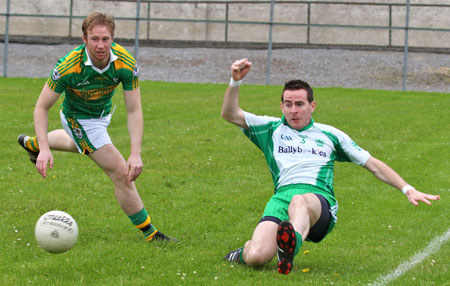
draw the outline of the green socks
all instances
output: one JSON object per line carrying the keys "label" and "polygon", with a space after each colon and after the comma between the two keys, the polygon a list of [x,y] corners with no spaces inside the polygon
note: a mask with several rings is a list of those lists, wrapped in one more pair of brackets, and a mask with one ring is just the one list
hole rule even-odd
{"label": "green socks", "polygon": [[296,235],[296,245],[295,252],[294,256],[296,256],[298,253],[303,242],[302,237],[297,231],[295,231]]}
{"label": "green socks", "polygon": [[242,247],[237,260],[239,262],[237,263],[246,264],[243,259],[243,257],[244,247]]}
{"label": "green socks", "polygon": [[128,216],[132,223],[138,228],[142,231],[146,241],[151,241],[158,230],[151,224],[151,219],[145,208],[142,209],[142,210],[135,214],[131,215]]}
{"label": "green socks", "polygon": [[39,147],[38,143],[37,138],[36,136],[30,136],[26,142],[25,143],[27,149],[33,152],[39,152]]}

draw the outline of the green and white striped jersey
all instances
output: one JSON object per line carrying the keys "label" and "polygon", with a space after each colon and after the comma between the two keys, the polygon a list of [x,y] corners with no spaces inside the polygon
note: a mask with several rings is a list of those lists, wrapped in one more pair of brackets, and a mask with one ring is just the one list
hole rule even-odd
{"label": "green and white striped jersey", "polygon": [[282,186],[294,184],[308,184],[316,186],[334,196],[333,186],[335,161],[350,162],[363,166],[371,155],[356,144],[348,135],[334,127],[328,125],[317,123],[312,119],[309,125],[300,130],[292,129],[283,118],[260,116],[245,112],[245,118],[248,129],[243,129],[244,134],[259,148],[263,151],[273,179],[275,192]]}

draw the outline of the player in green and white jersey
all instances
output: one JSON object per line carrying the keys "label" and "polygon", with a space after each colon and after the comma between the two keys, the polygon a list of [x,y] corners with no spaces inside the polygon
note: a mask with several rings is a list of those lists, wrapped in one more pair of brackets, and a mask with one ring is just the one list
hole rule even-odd
{"label": "player in green and white jersey", "polygon": [[242,110],[239,105],[239,86],[253,64],[246,59],[234,61],[231,67],[232,77],[224,96],[222,108],[222,117],[229,122],[241,127],[245,135],[263,152],[272,176],[274,187],[274,194],[266,205],[263,215],[250,240],[242,247],[230,252],[225,256],[225,260],[238,262],[253,266],[261,266],[277,255],[279,272],[286,275],[292,270],[294,258],[303,242],[306,240],[318,243],[332,230],[337,219],[338,205],[334,195],[333,185],[334,161],[352,162],[365,168],[374,174],[380,180],[402,191],[413,205],[417,206],[420,201],[430,205],[430,200],[440,200],[439,196],[422,193],[409,185],[391,168],[362,149],[345,133],[331,126],[314,122],[312,115],[316,107],[312,89],[307,83],[300,80],[294,80],[286,83],[282,92],[281,103],[282,118],[255,115]]}
{"label": "player in green and white jersey", "polygon": [[[141,155],[141,150],[143,131],[143,119],[140,96],[137,64],[132,55],[121,46],[113,42],[115,24],[112,16],[96,12],[84,19],[82,26],[84,44],[75,48],[64,57],[60,59],[54,68],[37,101],[34,114],[36,136],[19,135],[18,142],[29,153],[30,159],[36,166],[37,171],[46,179],[48,166],[53,169],[53,157],[51,150],[78,152],[89,156],[112,180],[117,201],[134,225],[142,231],[146,241],[158,240],[171,240],[152,225],[150,217],[139,195],[134,182],[141,174],[143,166]],[[127,162],[112,143],[107,130],[113,112],[111,99],[121,82],[127,111],[127,122],[131,143],[130,155]],[[63,98],[60,113],[63,128],[47,133],[49,110],[62,94]]]}

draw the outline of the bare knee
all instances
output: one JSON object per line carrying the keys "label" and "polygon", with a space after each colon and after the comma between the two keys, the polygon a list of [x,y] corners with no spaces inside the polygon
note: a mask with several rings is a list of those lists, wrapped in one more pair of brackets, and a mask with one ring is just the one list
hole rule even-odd
{"label": "bare knee", "polygon": [[252,250],[245,256],[244,260],[247,265],[252,266],[259,266],[263,265],[268,261],[271,259],[268,259],[260,252]]}
{"label": "bare knee", "polygon": [[305,197],[305,195],[297,195],[293,196],[291,201],[289,205],[290,208],[301,209],[307,209],[307,200]]}
{"label": "bare knee", "polygon": [[123,190],[131,189],[133,185],[133,182],[131,181],[126,173],[126,162],[121,160],[118,160],[118,161],[108,165],[106,168],[102,168],[104,172],[105,172],[112,182],[116,188],[116,189]]}
{"label": "bare knee", "polygon": [[289,206],[289,208],[294,208],[298,210],[302,210],[309,213],[309,209],[314,206],[315,208],[316,204],[316,201],[318,201],[318,199],[316,195],[311,193],[306,193],[308,194],[297,195],[293,196]]}
{"label": "bare knee", "polygon": [[74,152],[78,152],[78,150],[74,142],[64,129],[59,129],[51,131],[48,134],[48,141],[49,147],[53,150],[63,151]]}
{"label": "bare knee", "polygon": [[123,189],[127,189],[132,187],[132,183],[129,179],[127,172],[126,166],[127,166],[125,161],[118,158],[115,162],[111,162],[107,164],[107,167],[102,167],[103,170],[108,176],[115,186],[116,188]]}
{"label": "bare knee", "polygon": [[247,244],[246,249],[244,246],[244,260],[247,265],[252,266],[259,266],[263,265],[272,259],[275,254],[274,250],[271,250],[264,246],[259,246],[255,245]]}
{"label": "bare knee", "polygon": [[131,181],[130,180],[127,174],[125,174],[125,170],[121,171],[117,171],[110,175],[110,178],[116,187],[122,190],[132,189],[133,187],[133,182]]}
{"label": "bare knee", "polygon": [[290,204],[288,210],[290,222],[293,224],[296,231],[301,234],[302,238],[306,238],[308,234],[311,227],[316,223],[320,216],[321,210],[321,205],[320,201],[316,195],[311,193],[306,194],[298,195],[293,196]]}

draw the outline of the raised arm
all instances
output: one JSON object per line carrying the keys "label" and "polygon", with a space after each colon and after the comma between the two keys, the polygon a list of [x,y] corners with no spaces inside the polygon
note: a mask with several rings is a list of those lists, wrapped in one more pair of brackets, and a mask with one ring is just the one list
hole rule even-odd
{"label": "raised arm", "polygon": [[420,201],[429,205],[431,204],[430,200],[438,200],[441,198],[439,196],[423,193],[417,190],[413,187],[407,184],[404,179],[397,174],[393,169],[383,162],[373,157],[370,157],[364,166],[368,170],[376,177],[380,180],[398,189],[403,191],[407,197],[410,203],[417,206]]}
{"label": "raised arm", "polygon": [[235,61],[231,66],[231,73],[232,75],[230,83],[225,93],[222,106],[221,116],[227,121],[243,128],[248,128],[245,119],[244,111],[240,108],[239,103],[239,91],[240,85],[242,80],[250,70],[252,63],[245,58],[240,60]]}

